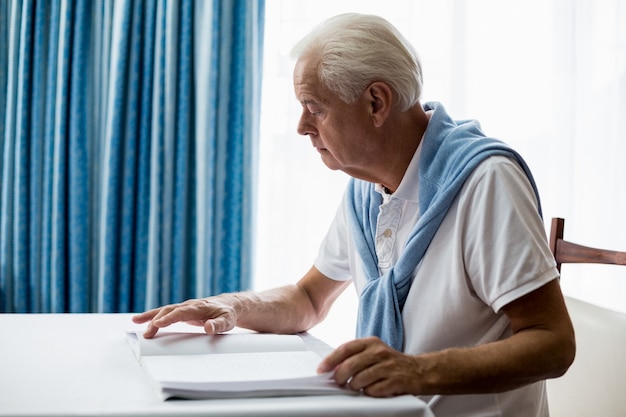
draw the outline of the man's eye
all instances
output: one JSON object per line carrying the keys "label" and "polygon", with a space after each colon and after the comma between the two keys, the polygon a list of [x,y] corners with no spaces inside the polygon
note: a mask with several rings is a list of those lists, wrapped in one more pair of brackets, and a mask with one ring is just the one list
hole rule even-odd
{"label": "man's eye", "polygon": [[321,112],[321,110],[315,106],[309,106],[311,105],[307,106],[307,110],[311,115],[316,116],[320,114]]}

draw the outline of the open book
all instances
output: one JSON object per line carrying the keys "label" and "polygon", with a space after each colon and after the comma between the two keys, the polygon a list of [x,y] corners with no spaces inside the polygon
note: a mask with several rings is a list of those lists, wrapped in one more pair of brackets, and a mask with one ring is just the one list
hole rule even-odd
{"label": "open book", "polygon": [[297,335],[284,335],[249,333],[220,334],[211,336],[201,333],[186,333],[161,331],[152,339],[146,339],[138,332],[127,332],[127,339],[144,369],[157,383],[165,399],[172,397],[196,399],[205,398],[222,398],[335,394],[353,392],[335,384],[330,374],[317,374],[316,369],[321,359],[318,354],[307,349],[302,339]]}

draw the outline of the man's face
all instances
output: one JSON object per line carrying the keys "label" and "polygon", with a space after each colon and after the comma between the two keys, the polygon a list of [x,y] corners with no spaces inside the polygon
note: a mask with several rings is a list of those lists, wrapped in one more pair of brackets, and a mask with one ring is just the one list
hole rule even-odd
{"label": "man's face", "polygon": [[370,136],[372,132],[372,122],[370,116],[369,103],[361,97],[354,104],[347,104],[333,93],[322,86],[318,79],[317,72],[318,60],[313,57],[302,57],[296,64],[294,71],[294,87],[296,96],[302,106],[302,113],[297,128],[299,134],[309,136],[312,144],[320,154],[323,162],[332,170],[341,170],[351,175],[359,177],[361,173],[368,169],[372,157],[372,153]]}

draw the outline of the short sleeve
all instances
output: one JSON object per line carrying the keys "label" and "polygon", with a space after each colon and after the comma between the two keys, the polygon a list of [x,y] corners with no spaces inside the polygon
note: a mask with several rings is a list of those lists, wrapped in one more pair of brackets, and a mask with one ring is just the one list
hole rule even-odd
{"label": "short sleeve", "polygon": [[334,280],[341,281],[346,281],[351,279],[350,264],[349,260],[351,255],[349,253],[351,245],[348,240],[349,238],[347,226],[347,219],[345,211],[345,200],[346,196],[344,195],[342,202],[338,208],[335,216],[319,249],[317,257],[314,263],[315,267],[324,275]]}
{"label": "short sleeve", "polygon": [[476,295],[497,312],[504,306],[518,298],[535,290],[559,276],[554,259],[549,249],[542,220],[538,212],[535,194],[527,177],[517,163],[503,156],[489,157],[480,165],[468,180],[464,187],[460,203],[460,211],[465,217],[464,222],[463,254],[469,282]]}

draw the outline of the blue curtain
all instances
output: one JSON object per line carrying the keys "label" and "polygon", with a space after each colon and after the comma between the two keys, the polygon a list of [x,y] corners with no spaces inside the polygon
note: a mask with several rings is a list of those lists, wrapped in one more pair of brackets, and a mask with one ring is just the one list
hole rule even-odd
{"label": "blue curtain", "polygon": [[259,118],[264,2],[252,0],[0,0],[0,312],[115,312],[138,311],[159,305],[249,287],[251,272],[252,215]]}

